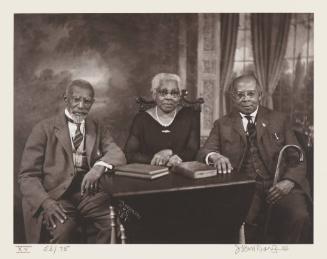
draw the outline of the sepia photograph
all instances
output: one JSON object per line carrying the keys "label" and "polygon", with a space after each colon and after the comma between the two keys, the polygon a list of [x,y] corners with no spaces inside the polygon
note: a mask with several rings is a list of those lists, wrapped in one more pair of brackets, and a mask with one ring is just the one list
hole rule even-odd
{"label": "sepia photograph", "polygon": [[288,0],[263,1],[221,0],[156,1],[150,0],[122,1],[95,0],[91,2],[73,1],[12,0],[1,4],[0,29],[2,46],[0,52],[2,96],[1,159],[3,167],[1,194],[2,214],[0,239],[3,254],[14,258],[75,257],[164,259],[269,258],[292,258],[323,257],[327,211],[324,205],[326,175],[323,171],[327,124],[324,119],[325,88],[324,81],[327,38],[325,31],[327,5],[322,1],[294,3]]}
{"label": "sepia photograph", "polygon": [[271,249],[285,249],[287,244],[314,244],[314,84],[314,38],[315,16],[314,12],[276,12],[100,13],[32,13],[16,12],[13,16],[13,47],[14,53],[13,102],[14,142],[13,177],[13,244],[276,244]]}

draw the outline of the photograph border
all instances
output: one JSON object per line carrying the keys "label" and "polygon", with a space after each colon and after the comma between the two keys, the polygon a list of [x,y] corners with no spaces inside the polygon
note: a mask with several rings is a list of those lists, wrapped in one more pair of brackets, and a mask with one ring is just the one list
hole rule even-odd
{"label": "photograph border", "polygon": [[[248,2],[246,7],[243,0],[217,1],[202,0],[198,1],[152,1],[148,0],[130,1],[100,1],[94,0],[90,2],[66,1],[61,0],[54,3],[46,3],[42,1],[36,0],[26,2],[22,1],[12,1],[6,4],[1,3],[1,33],[3,41],[1,49],[1,66],[3,74],[1,80],[4,99],[1,106],[4,116],[3,120],[7,126],[1,128],[1,143],[5,143],[4,147],[1,152],[1,161],[4,161],[2,185],[4,193],[1,197],[1,203],[3,207],[4,219],[1,220],[1,243],[6,255],[14,258],[23,256],[20,252],[19,245],[13,244],[13,116],[13,44],[14,40],[13,33],[13,18],[15,13],[110,13],[114,12],[149,13],[172,13],[229,12],[314,12],[315,16],[314,25],[315,59],[314,80],[315,84],[314,97],[315,139],[315,147],[314,166],[315,170],[314,185],[314,201],[315,211],[320,213],[314,213],[314,245],[289,245],[288,251],[280,253],[279,257],[284,258],[305,258],[309,256],[322,257],[324,250],[323,240],[326,236],[323,230],[327,216],[323,198],[326,197],[326,187],[322,185],[326,182],[326,174],[322,172],[324,147],[326,139],[324,132],[327,132],[326,124],[323,120],[324,109],[323,105],[327,87],[323,85],[324,64],[326,53],[326,37],[325,26],[327,22],[324,1],[309,1],[298,3],[290,0],[286,1],[275,0],[271,3],[258,0]],[[71,245],[67,252],[54,252],[56,256],[79,256],[79,258],[88,258],[93,255],[99,258],[109,258],[113,255],[122,258],[217,258],[230,258],[237,256],[258,258],[277,256],[273,254],[256,252],[256,253],[235,254],[236,245],[127,245],[127,247],[102,245]],[[35,258],[43,258],[48,254],[52,256],[53,254],[44,252],[45,245],[22,245],[26,247],[28,256]]]}

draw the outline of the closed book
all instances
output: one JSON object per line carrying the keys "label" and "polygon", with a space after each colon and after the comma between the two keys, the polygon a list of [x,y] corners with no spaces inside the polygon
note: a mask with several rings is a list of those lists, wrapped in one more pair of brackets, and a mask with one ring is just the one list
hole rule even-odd
{"label": "closed book", "polygon": [[197,161],[191,161],[187,162],[183,162],[172,167],[172,172],[175,173],[183,175],[187,177],[195,179],[202,178],[211,177],[217,175],[217,169],[213,167]]}
{"label": "closed book", "polygon": [[124,165],[120,166],[119,166],[114,169],[117,171],[124,172],[128,172],[141,174],[150,175],[156,174],[162,172],[168,171],[168,167],[151,165],[150,164],[132,163]]}
{"label": "closed book", "polygon": [[138,178],[149,179],[155,179],[163,176],[169,174],[169,172],[167,168],[166,171],[157,173],[155,174],[145,174],[136,172],[132,172],[116,171],[115,172],[116,175],[132,177]]}

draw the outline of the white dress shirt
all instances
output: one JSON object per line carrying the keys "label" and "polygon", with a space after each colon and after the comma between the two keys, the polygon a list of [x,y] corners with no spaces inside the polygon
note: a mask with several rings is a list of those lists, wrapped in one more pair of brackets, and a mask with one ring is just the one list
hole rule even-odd
{"label": "white dress shirt", "polygon": [[[72,148],[75,152],[75,148],[73,143],[73,139],[74,139],[77,127],[77,124],[70,121],[68,121],[68,126],[70,135],[71,145],[72,143]],[[84,148],[85,134],[85,120],[81,121],[80,130],[83,136],[83,139],[80,145],[76,151],[80,151],[82,152]],[[65,114],[69,119],[73,120],[73,119],[68,110],[66,108],[65,110]]]}
{"label": "white dress shirt", "polygon": [[[75,158],[76,154],[76,153],[80,152],[80,153],[84,151],[85,133],[85,121],[84,119],[81,123],[80,130],[83,136],[83,139],[80,145],[76,151],[73,143],[73,139],[75,135],[77,127],[77,124],[68,121],[68,125],[70,136],[71,143],[72,145],[74,162],[78,158]],[[93,165],[99,165],[103,166],[107,169],[113,169],[113,166],[103,161],[99,160]],[[68,110],[66,108],[65,111],[65,115],[69,118],[73,120],[73,119]]]}
{"label": "white dress shirt", "polygon": [[[243,123],[244,131],[246,132],[248,121],[248,119],[244,116],[247,116],[247,114],[239,113],[242,118],[242,125]],[[251,116],[251,120],[254,124],[255,122],[256,117],[258,110],[258,106],[255,111],[252,113],[248,115]]]}

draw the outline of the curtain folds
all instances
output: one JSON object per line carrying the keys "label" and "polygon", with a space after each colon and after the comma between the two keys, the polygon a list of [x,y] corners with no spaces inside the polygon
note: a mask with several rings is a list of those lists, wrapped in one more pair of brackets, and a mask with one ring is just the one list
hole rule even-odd
{"label": "curtain folds", "polygon": [[286,51],[291,19],[291,14],[251,14],[251,34],[255,71],[258,80],[263,89],[263,97],[262,104],[270,108],[273,108],[273,101],[272,96],[279,80]]}
{"label": "curtain folds", "polygon": [[228,89],[230,82],[233,69],[234,58],[236,49],[238,28],[239,22],[239,14],[221,14],[221,26],[220,43],[221,47],[220,74],[220,93],[219,98],[220,96],[219,105],[219,117],[222,117],[226,112],[228,108],[227,105],[227,98],[226,93]]}

